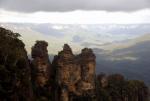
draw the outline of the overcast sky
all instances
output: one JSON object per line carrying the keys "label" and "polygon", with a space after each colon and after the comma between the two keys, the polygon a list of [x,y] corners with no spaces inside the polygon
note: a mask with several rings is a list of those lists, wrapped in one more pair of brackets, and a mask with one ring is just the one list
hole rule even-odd
{"label": "overcast sky", "polygon": [[122,23],[120,24],[129,23],[150,23],[150,0],[0,0],[0,22],[16,22],[41,23],[51,23],[72,24],[91,24],[110,23]]}
{"label": "overcast sky", "polygon": [[64,11],[81,10],[99,10],[116,11],[133,11],[148,8],[150,8],[150,0],[0,0],[0,7],[1,7],[7,10],[11,10],[23,12],[27,12],[44,11]]}

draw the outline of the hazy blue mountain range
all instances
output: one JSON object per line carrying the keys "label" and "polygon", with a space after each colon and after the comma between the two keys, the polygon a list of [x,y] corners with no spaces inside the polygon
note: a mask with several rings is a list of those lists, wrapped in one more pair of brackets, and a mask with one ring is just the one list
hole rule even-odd
{"label": "hazy blue mountain range", "polygon": [[[75,48],[75,51],[80,51],[81,48],[85,47],[98,48],[102,48],[107,45],[113,42],[119,43],[131,39],[138,37],[145,34],[150,33],[150,24],[104,24],[90,25],[78,24],[80,25],[68,24],[27,24],[7,23],[1,23],[0,25],[10,29],[16,32],[21,33],[22,36],[22,40],[26,43],[27,47],[27,50],[30,51],[28,46],[30,46],[34,43],[36,39],[43,40],[50,42],[50,46],[49,49],[53,47],[54,50],[58,51],[60,50],[59,47],[61,47],[64,43],[68,43],[73,47]],[[58,43],[53,43],[56,42]]]}
{"label": "hazy blue mountain range", "polygon": [[[97,73],[103,72],[106,73],[110,74],[113,73],[121,73],[125,75],[128,79],[137,79],[144,80],[149,86],[150,84],[150,77],[149,79],[150,73],[150,40],[146,40],[146,38],[148,39],[150,39],[150,35],[148,34],[141,37],[130,40],[126,40],[126,44],[125,42],[120,44],[118,42],[118,49],[114,49],[113,51],[108,51],[96,48],[94,49],[97,56],[97,70],[96,68]],[[125,45],[129,47],[124,48]],[[134,42],[136,43],[133,44],[133,42]],[[143,39],[144,37],[145,37],[145,39]],[[113,43],[112,44],[113,46]],[[132,43],[132,46],[131,44]]]}

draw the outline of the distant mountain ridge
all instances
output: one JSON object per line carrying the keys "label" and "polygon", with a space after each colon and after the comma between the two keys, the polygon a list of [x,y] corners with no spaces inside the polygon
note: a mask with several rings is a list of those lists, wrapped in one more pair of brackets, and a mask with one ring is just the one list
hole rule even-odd
{"label": "distant mountain ridge", "polygon": [[[147,84],[150,85],[150,78],[149,80],[150,73],[149,75],[150,69],[150,61],[149,63],[150,57],[150,34],[147,34],[142,36],[128,41],[123,43],[115,43],[115,45],[112,43],[111,45],[107,46],[105,46],[110,48],[110,50],[94,49],[97,55],[97,73],[101,72],[114,73],[120,73],[124,74],[127,78],[138,79],[146,81]],[[111,48],[112,46],[113,48],[111,51]],[[115,46],[114,48],[113,46]]]}
{"label": "distant mountain ridge", "polygon": [[[74,25],[70,24],[50,24],[48,23],[44,24],[24,23],[1,23],[0,26],[4,26],[6,28],[13,30],[14,32],[18,32],[21,33],[23,42],[26,44],[27,51],[30,52],[31,50],[29,46],[31,46],[37,40],[46,40],[46,41],[51,43],[52,44],[48,47],[49,51],[50,49],[54,49],[49,53],[51,54],[55,53],[61,49],[60,47],[65,43],[69,43],[70,44],[75,48],[74,52],[79,52],[82,48],[86,47],[95,48],[102,48],[106,49],[107,44],[111,44],[113,42],[119,43],[130,39],[133,39],[142,35],[150,33],[150,24],[98,24],[92,25],[78,24]],[[56,42],[58,43],[53,43]]]}

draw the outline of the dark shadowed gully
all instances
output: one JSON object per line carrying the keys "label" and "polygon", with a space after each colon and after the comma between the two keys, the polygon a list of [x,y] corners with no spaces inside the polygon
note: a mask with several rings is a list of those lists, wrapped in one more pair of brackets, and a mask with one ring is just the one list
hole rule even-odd
{"label": "dark shadowed gully", "polygon": [[77,55],[73,54],[72,50],[68,44],[64,44],[63,50],[58,53],[58,55],[54,56],[52,63],[50,62],[47,47],[48,43],[44,41],[36,41],[35,45],[32,48],[32,53],[31,51],[32,59],[30,60],[28,59],[27,54],[24,43],[19,39],[20,35],[9,30],[3,29],[5,28],[0,28],[0,101],[148,101],[149,94],[148,87],[142,81],[134,80],[127,80],[120,74],[107,75],[103,74],[96,75],[95,72],[96,61],[96,57],[92,50],[93,49],[86,48],[82,49],[81,53]]}

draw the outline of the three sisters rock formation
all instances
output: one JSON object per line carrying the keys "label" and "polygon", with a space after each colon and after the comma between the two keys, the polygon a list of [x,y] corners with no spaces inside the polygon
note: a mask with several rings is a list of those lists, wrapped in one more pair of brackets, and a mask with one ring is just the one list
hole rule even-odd
{"label": "three sisters rock formation", "polygon": [[32,48],[32,57],[33,59],[31,63],[32,65],[32,76],[36,89],[35,93],[36,91],[37,96],[42,95],[37,93],[42,91],[53,92],[53,99],[56,101],[72,101],[80,99],[83,97],[87,98],[87,100],[91,101],[95,96],[95,76],[96,78],[95,71],[95,64],[96,66],[95,58],[96,58],[92,50],[87,48],[82,49],[82,53],[78,55],[74,55],[69,45],[64,43],[63,50],[58,53],[58,55],[54,56],[54,58],[52,64],[50,63],[47,48],[48,44],[44,41],[37,41],[35,45]]}

